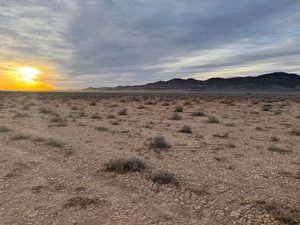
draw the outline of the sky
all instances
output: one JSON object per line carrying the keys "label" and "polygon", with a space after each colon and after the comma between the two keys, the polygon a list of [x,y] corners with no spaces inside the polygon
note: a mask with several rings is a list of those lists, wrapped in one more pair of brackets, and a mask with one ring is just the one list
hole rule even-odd
{"label": "sky", "polygon": [[[0,90],[11,90],[15,89],[28,90],[64,89],[139,84],[175,78],[185,78],[206,79],[212,77],[226,77],[255,75],[277,71],[282,71],[300,74],[300,0],[240,0],[236,1],[220,0],[107,0],[0,0]],[[22,79],[18,71],[25,66],[39,70],[39,75],[29,80]]]}

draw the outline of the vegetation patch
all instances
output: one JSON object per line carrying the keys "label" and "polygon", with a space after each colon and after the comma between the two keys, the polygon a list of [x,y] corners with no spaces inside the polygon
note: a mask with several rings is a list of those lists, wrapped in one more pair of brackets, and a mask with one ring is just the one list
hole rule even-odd
{"label": "vegetation patch", "polygon": [[150,148],[157,149],[167,149],[171,147],[169,143],[167,142],[163,136],[155,136],[157,137],[153,137],[151,140],[150,144]]}
{"label": "vegetation patch", "polygon": [[109,129],[105,127],[99,126],[100,127],[96,127],[96,130],[100,132],[108,132],[109,130]]}
{"label": "vegetation patch", "polygon": [[12,141],[18,141],[23,140],[30,139],[30,136],[26,135],[25,135],[19,134],[21,135],[16,135],[10,138]]}
{"label": "vegetation patch", "polygon": [[94,206],[98,206],[103,202],[98,199],[99,198],[94,198],[78,197],[74,197],[70,199],[62,206],[65,208],[76,208],[87,209],[89,207]]}
{"label": "vegetation patch", "polygon": [[287,154],[293,152],[290,150],[285,149],[275,146],[270,146],[268,149],[269,151],[278,153],[283,154]]}
{"label": "vegetation patch", "polygon": [[8,127],[4,126],[0,126],[0,133],[5,133],[11,131]]}
{"label": "vegetation patch", "polygon": [[179,131],[183,133],[188,133],[188,134],[192,133],[192,130],[190,126],[186,125],[184,125]]}
{"label": "vegetation patch", "polygon": [[59,142],[55,140],[51,139],[52,140],[49,140],[45,143],[46,145],[51,147],[60,148],[64,147],[64,143]]}
{"label": "vegetation patch", "polygon": [[143,171],[146,167],[145,163],[141,160],[137,158],[132,158],[128,159],[118,159],[112,160],[105,164],[104,165],[104,171],[111,172],[113,172],[121,174],[132,172],[139,172]]}
{"label": "vegetation patch", "polygon": [[165,172],[159,172],[151,175],[151,178],[152,182],[157,183],[163,185],[169,184],[170,185],[179,186],[179,183],[176,177],[173,173]]}
{"label": "vegetation patch", "polygon": [[219,121],[216,117],[212,116],[208,117],[208,118],[207,122],[210,123],[215,123],[213,124],[219,123]]}

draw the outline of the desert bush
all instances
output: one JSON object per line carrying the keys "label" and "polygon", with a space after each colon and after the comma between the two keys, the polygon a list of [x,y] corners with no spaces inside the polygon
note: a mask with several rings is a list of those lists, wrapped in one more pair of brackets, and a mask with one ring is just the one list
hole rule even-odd
{"label": "desert bush", "polygon": [[191,101],[186,100],[183,104],[185,105],[183,106],[186,106],[191,105]]}
{"label": "desert bush", "polygon": [[155,183],[163,185],[169,184],[170,185],[179,186],[179,183],[176,177],[173,173],[165,172],[159,172],[151,175],[151,180]]}
{"label": "desert bush", "polygon": [[115,119],[115,115],[114,115],[110,113],[110,114],[107,115],[107,119]]}
{"label": "desert bush", "polygon": [[138,107],[137,105],[137,109],[143,109],[147,108],[143,105],[139,105]]}
{"label": "desert bush", "polygon": [[272,109],[272,105],[268,104],[265,104],[264,106],[263,104],[262,111],[270,111]]}
{"label": "desert bush", "polygon": [[228,138],[229,137],[229,133],[225,133],[221,134],[218,133],[213,135],[214,137],[223,138]]}
{"label": "desert bush", "polygon": [[278,110],[274,112],[274,115],[281,115],[282,113],[282,111],[280,110]]}
{"label": "desert bush", "polygon": [[262,131],[265,130],[261,127],[256,127],[255,130],[258,131]]}
{"label": "desert bush", "polygon": [[105,132],[109,131],[109,129],[105,127],[99,126],[100,127],[96,127],[96,130],[100,132]]}
{"label": "desert bush", "polygon": [[83,110],[81,110],[78,115],[80,117],[86,117],[89,115]]}
{"label": "desert bush", "polygon": [[210,123],[219,123],[219,121],[216,117],[212,116],[209,116],[207,122]]}
{"label": "desert bush", "polygon": [[120,123],[118,120],[114,120],[109,122],[113,125],[119,125]]}
{"label": "desert bush", "polygon": [[153,101],[147,101],[143,104],[148,105],[156,105],[157,103]]}
{"label": "desert bush", "polygon": [[95,102],[90,102],[89,105],[92,106],[97,106],[97,103]]}
{"label": "desert bush", "polygon": [[124,108],[120,110],[118,114],[121,115],[127,115],[127,110],[128,109]]}
{"label": "desert bush", "polygon": [[20,135],[16,135],[10,138],[12,141],[18,141],[23,140],[30,139],[30,136],[26,135],[18,134]]}
{"label": "desert bush", "polygon": [[272,201],[267,202],[263,200],[261,200],[255,202],[255,206],[261,211],[265,211],[265,212],[273,217],[278,223],[278,224],[291,225],[296,225],[300,224],[300,210],[298,206],[293,204],[284,205],[281,203],[279,203]]}
{"label": "desert bush", "polygon": [[235,123],[226,123],[225,126],[230,127],[235,127],[236,126]]}
{"label": "desert bush", "polygon": [[271,136],[271,141],[274,142],[278,142],[279,140],[279,138],[273,136],[272,138]]}
{"label": "desert bush", "polygon": [[179,131],[183,133],[192,133],[192,130],[190,126],[186,125],[184,125]]}
{"label": "desert bush", "polygon": [[52,110],[49,109],[44,107],[40,107],[39,109],[39,113],[44,114],[48,114],[52,113]]}
{"label": "desert bush", "polygon": [[0,133],[5,133],[11,131],[8,127],[4,126],[0,126]]}
{"label": "desert bush", "polygon": [[32,141],[37,142],[43,142],[47,140],[41,137],[37,137],[33,139],[32,140]]}
{"label": "desert bush", "polygon": [[108,163],[104,164],[104,171],[111,172],[119,173],[121,174],[131,172],[140,172],[146,168],[146,167],[145,163],[141,160],[137,158],[132,158],[128,159],[122,159],[110,160]]}
{"label": "desert bush", "polygon": [[283,154],[291,153],[291,150],[284,149],[276,146],[270,146],[268,149],[268,151],[274,152],[278,153]]}
{"label": "desert bush", "polygon": [[176,105],[178,106],[175,106],[174,112],[183,112],[183,107],[180,105]]}
{"label": "desert bush", "polygon": [[201,111],[198,111],[191,113],[191,116],[196,117],[201,117],[205,116],[205,113]]}
{"label": "desert bush", "polygon": [[45,143],[46,145],[51,147],[60,148],[64,147],[64,144],[55,140],[51,139],[52,140],[49,140]]}
{"label": "desert bush", "polygon": [[98,114],[100,113],[94,113],[93,116],[92,114],[90,118],[93,119],[98,119],[99,120],[103,118]]}
{"label": "desert bush", "polygon": [[68,122],[66,118],[62,118],[61,116],[57,115],[54,116],[54,117],[50,119],[50,123],[54,123],[55,125],[53,126],[62,127],[66,127],[68,124]]}
{"label": "desert bush", "polygon": [[97,206],[103,202],[98,199],[99,198],[92,198],[78,197],[74,197],[70,199],[62,206],[65,208],[72,208],[77,207],[82,209],[86,209],[90,206]]}
{"label": "desert bush", "polygon": [[182,118],[182,116],[175,112],[176,113],[174,113],[170,116],[170,120],[181,120]]}
{"label": "desert bush", "polygon": [[300,130],[296,129],[294,129],[290,131],[290,134],[296,136],[300,136]]}
{"label": "desert bush", "polygon": [[150,143],[150,147],[155,149],[159,148],[157,149],[165,149],[170,148],[170,144],[167,142],[163,136],[157,136],[152,138]]}
{"label": "desert bush", "polygon": [[30,117],[30,115],[23,113],[18,112],[18,114],[17,112],[14,116],[14,118],[21,118]]}

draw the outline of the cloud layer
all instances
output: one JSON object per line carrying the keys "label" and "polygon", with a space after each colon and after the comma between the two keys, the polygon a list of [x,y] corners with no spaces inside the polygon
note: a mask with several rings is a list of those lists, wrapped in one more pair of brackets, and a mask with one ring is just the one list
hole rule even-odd
{"label": "cloud layer", "polygon": [[16,61],[24,63],[31,63],[36,62],[48,64],[56,68],[55,74],[48,76],[47,81],[54,85],[67,88],[72,87],[105,86],[142,83],[176,77],[193,77],[202,79],[213,76],[224,76],[245,75],[276,71],[300,72],[300,18],[300,2],[296,0],[242,0],[238,1],[216,0],[191,0],[187,1],[159,0],[148,1],[144,0],[54,0],[50,1],[38,0],[0,0],[0,61]]}

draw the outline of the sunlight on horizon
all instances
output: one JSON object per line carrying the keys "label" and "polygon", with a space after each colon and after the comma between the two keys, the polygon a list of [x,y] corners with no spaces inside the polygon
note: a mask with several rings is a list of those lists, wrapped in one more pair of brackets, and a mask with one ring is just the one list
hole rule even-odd
{"label": "sunlight on horizon", "polygon": [[43,73],[47,73],[47,69],[40,65],[32,65],[20,64],[12,62],[0,62],[0,90],[7,91],[42,91],[55,90],[55,88],[49,84],[42,80],[47,76]]}

